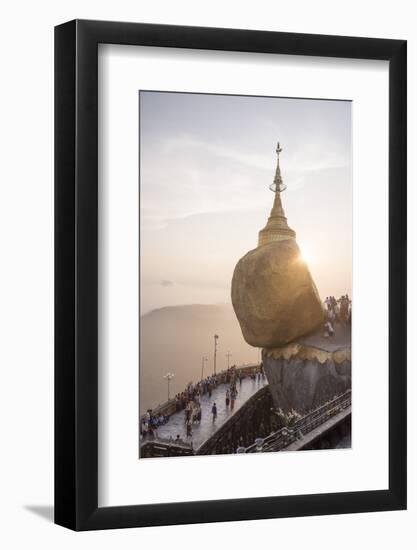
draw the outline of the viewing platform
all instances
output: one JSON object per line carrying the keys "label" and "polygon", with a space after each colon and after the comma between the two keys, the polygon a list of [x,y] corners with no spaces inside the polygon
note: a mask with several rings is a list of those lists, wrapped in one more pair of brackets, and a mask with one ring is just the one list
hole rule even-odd
{"label": "viewing platform", "polygon": [[[266,377],[256,375],[255,379],[248,376],[242,379],[241,383],[237,383],[236,387],[238,394],[235,401],[233,409],[230,404],[226,407],[226,392],[230,385],[224,382],[213,389],[211,397],[206,393],[200,397],[200,401],[202,414],[200,423],[194,423],[192,426],[192,435],[187,438],[185,419],[185,411],[181,410],[170,415],[170,417],[167,423],[158,427],[153,436],[141,438],[141,445],[148,441],[160,441],[165,443],[171,440],[173,441],[179,436],[182,443],[196,451],[209,439],[254,395],[262,388],[268,384]],[[213,403],[216,403],[217,411],[217,417],[213,422],[212,409]]]}

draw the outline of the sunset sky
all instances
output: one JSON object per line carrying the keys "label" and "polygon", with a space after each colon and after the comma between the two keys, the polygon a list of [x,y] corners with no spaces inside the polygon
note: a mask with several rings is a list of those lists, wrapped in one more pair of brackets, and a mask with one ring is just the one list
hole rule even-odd
{"label": "sunset sky", "polygon": [[322,298],[330,294],[351,293],[352,255],[351,102],[338,101],[206,95],[157,92],[140,92],[140,149],[141,313],[169,305],[230,303],[230,284],[235,264],[246,252],[256,247],[259,230],[264,227],[272,207],[273,193],[267,188],[273,181],[276,163],[275,143],[279,140],[283,149],[280,158],[282,177],[288,189],[281,195],[289,226],[297,232],[297,241],[306,260]]}

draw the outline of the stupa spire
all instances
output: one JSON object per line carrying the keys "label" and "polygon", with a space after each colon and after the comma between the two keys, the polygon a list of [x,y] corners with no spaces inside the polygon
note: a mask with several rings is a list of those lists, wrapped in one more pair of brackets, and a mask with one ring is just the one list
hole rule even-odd
{"label": "stupa spire", "polygon": [[261,246],[270,242],[289,239],[295,239],[296,233],[288,226],[281,200],[281,193],[286,190],[286,186],[283,182],[281,174],[279,158],[282,151],[282,149],[278,141],[276,150],[277,156],[277,162],[275,174],[273,182],[269,187],[274,193],[274,202],[267,224],[259,233],[258,246]]}

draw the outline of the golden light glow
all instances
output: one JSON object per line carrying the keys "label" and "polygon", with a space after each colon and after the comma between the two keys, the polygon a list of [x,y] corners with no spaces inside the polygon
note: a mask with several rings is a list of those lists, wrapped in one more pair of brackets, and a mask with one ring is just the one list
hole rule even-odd
{"label": "golden light glow", "polygon": [[300,254],[300,260],[308,265],[310,265],[313,263],[314,257],[312,253],[310,251],[303,249]]}

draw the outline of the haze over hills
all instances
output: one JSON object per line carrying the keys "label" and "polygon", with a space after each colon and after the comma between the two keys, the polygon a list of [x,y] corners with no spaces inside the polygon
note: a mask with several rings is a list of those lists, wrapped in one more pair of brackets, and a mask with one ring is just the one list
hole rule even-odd
{"label": "haze over hills", "polygon": [[204,367],[204,376],[213,373],[214,345],[214,333],[219,335],[217,351],[217,372],[227,368],[227,351],[231,353],[230,364],[240,364],[257,362],[259,355],[258,349],[250,346],[243,340],[240,328],[231,304],[209,305],[196,305],[189,305],[166,307],[154,310],[141,316],[140,333],[140,413],[167,400],[167,382],[162,377],[168,372],[174,373],[175,377],[171,382],[171,396],[185,388],[188,382],[200,380],[201,374],[202,356],[209,357]]}

